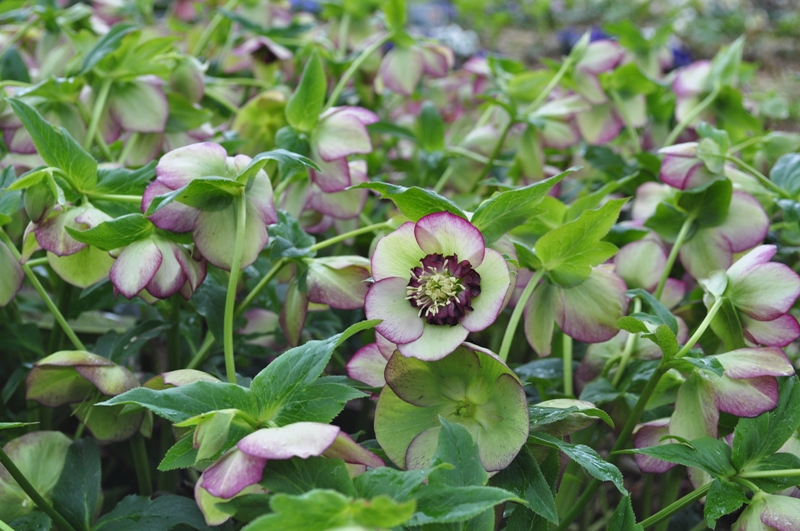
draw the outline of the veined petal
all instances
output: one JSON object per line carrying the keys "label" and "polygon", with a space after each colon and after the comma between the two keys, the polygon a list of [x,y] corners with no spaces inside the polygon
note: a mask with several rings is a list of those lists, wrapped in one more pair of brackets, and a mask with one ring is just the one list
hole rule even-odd
{"label": "veined petal", "polygon": [[273,190],[269,178],[265,172],[259,171],[251,183],[249,188],[246,192],[246,198],[248,205],[248,211],[251,210],[258,215],[264,225],[277,223],[278,219],[273,198]]}
{"label": "veined petal", "polygon": [[718,177],[709,172],[701,160],[694,158],[667,155],[663,158],[659,175],[659,179],[663,182],[680,190],[689,189],[712,181]]}
{"label": "veined petal", "polygon": [[462,320],[460,324],[470,332],[477,332],[485,329],[495,321],[503,307],[510,283],[510,277],[505,259],[500,253],[490,248],[486,248],[482,264],[475,269],[481,277],[481,294],[472,300],[473,311],[467,314]]}
{"label": "veined petal", "polygon": [[683,244],[679,252],[681,262],[689,273],[696,279],[707,278],[712,271],[726,269],[731,265],[733,253],[730,247],[730,242],[715,228],[702,228],[697,230],[694,236]]}
{"label": "veined petal", "polygon": [[614,69],[624,57],[625,51],[617,42],[609,39],[602,39],[590,43],[587,47],[585,52],[576,65],[577,68],[593,74],[599,74]]}
{"label": "veined petal", "polygon": [[406,298],[408,278],[389,277],[380,280],[371,286],[365,298],[365,313],[368,319],[382,319],[381,323],[376,326],[376,330],[382,335],[391,341],[397,343],[409,343],[422,337],[424,320],[418,315],[418,309],[412,306]]}
{"label": "veined petal", "polygon": [[668,309],[671,309],[678,305],[683,299],[686,293],[686,282],[672,278],[667,278],[660,300]]}
{"label": "veined petal", "polygon": [[614,258],[615,271],[625,282],[629,289],[640,288],[650,291],[656,288],[666,264],[667,254],[660,242],[652,239],[643,239],[628,244],[622,247]]}
{"label": "veined petal", "polygon": [[158,245],[161,251],[163,259],[160,267],[155,275],[147,285],[145,289],[153,296],[161,299],[165,299],[178,292],[186,282],[187,278],[180,261],[178,259],[178,253],[185,252],[175,243],[163,240],[159,240]]}
{"label": "veined petal", "polygon": [[593,268],[591,276],[582,283],[567,289],[560,289],[561,303],[559,307],[560,311],[556,315],[556,320],[563,331],[575,339],[589,343],[601,342],[611,339],[619,331],[614,324],[627,312],[628,300],[625,294],[627,289],[623,280],[608,268],[600,266]]}
{"label": "veined petal", "polygon": [[678,70],[677,75],[672,85],[673,91],[680,97],[697,95],[705,91],[711,67],[711,61],[697,61],[689,65]]}
{"label": "veined petal", "polygon": [[763,376],[792,376],[795,371],[790,361],[782,349],[773,347],[769,348],[745,348],[714,356],[724,367],[724,375],[730,378],[736,379],[753,378]]}
{"label": "veined petal", "polygon": [[173,191],[184,186],[194,179],[199,177],[216,176],[227,177],[227,152],[221,145],[210,142],[204,142],[183,147],[173,150],[161,157],[156,168],[157,179]]}
{"label": "veined petal", "polygon": [[163,260],[162,252],[152,239],[147,239],[135,242],[125,248],[117,258],[110,270],[109,277],[114,287],[128,299],[132,299],[149,284],[160,268]]}
{"label": "veined petal", "polygon": [[[354,189],[328,193],[322,191],[317,187],[311,187],[305,207],[339,219],[351,219],[359,216],[364,209],[368,197],[369,191],[365,189]],[[355,186],[368,180],[366,173],[366,161],[359,160],[348,162],[351,184]]]}
{"label": "veined petal", "polygon": [[105,279],[109,273],[114,261],[108,253],[92,246],[88,246],[72,255],[59,257],[52,253],[47,253],[48,264],[63,280],[77,287],[86,288]]}
{"label": "veined petal", "polygon": [[[234,252],[236,228],[236,209],[232,205],[225,209],[217,211],[203,211],[198,215],[193,233],[194,240],[197,248],[203,256],[212,264],[222,269],[230,270]],[[247,208],[244,239],[245,243],[242,256],[241,269],[247,267],[254,262],[268,241],[268,235],[266,227],[256,209]]]}
{"label": "veined petal", "polygon": [[676,193],[675,189],[667,185],[652,182],[648,182],[641,185],[637,188],[632,210],[632,217],[634,221],[643,222],[655,214],[658,204],[670,198]]}
{"label": "veined petal", "polygon": [[751,195],[743,191],[735,190],[732,195],[728,217],[722,224],[715,228],[729,240],[732,252],[742,252],[761,243],[767,235],[769,228],[769,218],[760,203]]}
{"label": "veined petal", "polygon": [[376,455],[357,444],[350,436],[345,433],[340,431],[336,437],[332,445],[327,448],[323,453],[324,456],[330,458],[339,458],[349,464],[364,465],[373,468],[377,468],[385,466],[385,462]]}
{"label": "veined petal", "polygon": [[[429,324],[422,319],[418,319],[423,325],[423,331],[420,337],[412,342],[398,343],[398,349],[403,356],[416,358],[431,361],[443,358],[455,350],[459,345],[465,341],[469,333],[467,329],[460,325],[453,326]],[[384,333],[377,328],[379,332]]]}
{"label": "veined petal", "polygon": [[383,59],[375,81],[375,87],[378,92],[382,92],[384,87],[403,95],[408,96],[412,94],[421,80],[423,69],[423,61],[421,52],[412,48],[400,48],[396,47],[389,51]]}
{"label": "veined petal", "polygon": [[437,447],[441,426],[436,426],[427,429],[419,433],[410,443],[405,455],[405,466],[407,470],[419,470],[429,468]]}
{"label": "veined petal", "polygon": [[573,78],[575,82],[577,92],[593,105],[601,105],[609,102],[608,97],[603,90],[600,82],[596,75],[584,70],[576,69],[573,74]]}
{"label": "veined petal", "polygon": [[262,479],[264,467],[268,460],[234,449],[230,451],[214,464],[203,472],[202,482],[197,482],[212,495],[224,499],[230,499],[247,487],[257,484]]}
{"label": "veined petal", "polygon": [[414,228],[414,235],[419,246],[426,254],[440,254],[444,256],[457,255],[460,260],[467,260],[474,269],[480,266],[484,258],[485,250],[485,244],[481,232],[467,220],[448,212],[439,212],[424,216],[416,224]]}
{"label": "veined petal", "polygon": [[774,320],[768,321],[761,321],[753,319],[745,314],[740,314],[740,316],[744,332],[746,338],[757,344],[774,347],[784,347],[800,337],[800,325],[795,317],[790,314],[785,314]]}
{"label": "veined petal", "polygon": [[335,262],[324,260],[314,260],[309,267],[308,276],[308,291],[309,301],[317,303],[326,304],[339,309],[358,309],[364,306],[365,297],[370,285],[367,281],[370,277],[369,264],[364,258],[365,264],[351,262],[338,267]]}
{"label": "veined petal", "polygon": [[78,230],[86,230],[90,227],[77,222],[75,218],[85,211],[85,207],[79,207],[75,208],[70,208],[57,214],[34,226],[34,231],[38,244],[44,249],[58,256],[65,256],[74,254],[87,246],[87,244],[77,241],[66,232],[65,227],[69,227]]}
{"label": "veined petal", "polygon": [[[156,227],[178,233],[188,232],[193,229],[199,210],[179,202],[173,201],[148,218]],[[173,191],[161,182],[156,180],[146,187],[142,199],[142,213],[146,212],[155,197],[159,195],[167,194]]]}
{"label": "veined petal", "polygon": [[180,265],[183,272],[186,278],[188,286],[193,293],[200,285],[204,281],[207,272],[206,263],[202,258],[196,259],[189,255],[189,252],[181,246],[173,246],[172,250],[176,259]]}
{"label": "veined petal", "polygon": [[477,438],[481,463],[487,471],[499,471],[509,466],[527,440],[529,434],[530,424],[526,394],[523,387],[517,379],[510,374],[501,374],[497,379],[488,400],[476,408],[475,416],[476,426],[470,430]]}
{"label": "veined petal", "polygon": [[529,343],[539,356],[544,357],[551,355],[551,346],[556,312],[560,313],[561,298],[559,296],[559,288],[546,280],[536,287],[528,304],[524,310],[524,332]]}
{"label": "veined petal", "polygon": [[[760,515],[761,522],[765,525],[778,531],[794,531],[800,528],[800,500],[790,496],[772,495],[766,495],[764,499],[766,503],[763,508]],[[740,529],[742,531],[750,531],[750,527],[744,530]]]}
{"label": "veined petal", "polygon": [[109,111],[112,118],[125,130],[146,133],[160,133],[164,131],[169,114],[169,109],[166,97],[162,88],[150,82],[139,79],[129,83],[119,83],[115,84],[109,97]]}
{"label": "veined petal", "polygon": [[363,382],[372,387],[382,387],[386,384],[384,373],[388,360],[381,352],[376,343],[372,343],[363,347],[357,351],[346,365],[347,374],[351,378]]}
{"label": "veined petal", "polygon": [[134,388],[139,387],[139,383],[135,376],[126,368],[119,366],[108,367],[93,365],[79,365],[75,367],[77,373],[90,382],[102,393],[107,396],[115,396]]}
{"label": "veined petal", "polygon": [[313,456],[319,456],[333,444],[341,430],[336,426],[314,422],[298,422],[281,427],[261,429],[248,435],[239,441],[237,445],[240,451],[250,456],[268,459],[289,459],[293,457],[307,458]]}
{"label": "veined petal", "polygon": [[778,383],[776,378],[772,376],[765,376],[754,378],[736,379],[710,374],[709,378],[713,383],[716,393],[716,399],[718,410],[741,417],[755,417],[776,407],[778,403]]}
{"label": "veined petal", "polygon": [[369,125],[380,121],[380,117],[374,112],[362,107],[354,106],[340,106],[338,107],[334,107],[323,113],[320,117],[321,120],[329,117],[333,115],[347,116],[354,117],[360,121],[363,125]]}
{"label": "veined petal", "polygon": [[446,46],[434,43],[422,45],[420,49],[422,58],[423,68],[423,72],[428,75],[435,78],[445,77],[454,64],[454,55],[452,50]]}
{"label": "veined petal", "polygon": [[777,249],[776,245],[760,245],[750,251],[745,255],[740,258],[727,270],[727,274],[730,280],[735,282],[742,274],[752,271],[762,264],[769,263],[772,258],[776,253]]}
{"label": "veined petal", "polygon": [[[666,444],[660,440],[669,434],[669,430],[670,418],[664,418],[638,425],[634,433],[634,446],[638,449],[651,447]],[[676,464],[661,460],[656,458],[641,454],[635,454],[634,458],[640,470],[645,473],[663,473],[673,468]]]}
{"label": "veined petal", "polygon": [[755,319],[766,321],[773,320],[788,312],[800,294],[800,276],[787,266],[776,262],[764,263],[738,275],[736,279],[731,281],[729,289],[729,296],[734,305],[742,312]]}
{"label": "veined petal", "polygon": [[12,301],[19,290],[22,286],[25,276],[25,274],[20,264],[13,255],[4,242],[0,242],[0,269],[3,273],[0,276],[0,307],[7,305],[11,301]]}
{"label": "veined petal", "polygon": [[[391,233],[381,238],[377,243],[371,259],[371,267],[373,278],[377,281],[390,277],[398,277],[407,279],[406,283],[411,277],[411,270],[420,265],[420,261],[428,254],[421,249],[415,237],[415,227],[413,223],[407,222]],[[459,255],[459,259],[465,259]]]}
{"label": "veined petal", "polygon": [[670,419],[669,434],[679,436],[689,440],[708,436],[716,438],[718,433],[719,413],[716,400],[715,387],[712,382],[695,372],[682,384],[678,391],[675,403],[675,409]]}
{"label": "veined petal", "polygon": [[317,147],[312,145],[311,150],[313,159],[321,170],[309,169],[310,180],[325,191],[330,193],[343,191],[351,185],[350,169],[346,158],[344,157],[327,162],[323,160],[317,151]]}
{"label": "veined petal", "polygon": [[368,154],[373,150],[369,134],[361,120],[352,113],[335,113],[320,121],[314,133],[313,140],[316,144],[316,149],[322,161],[329,162],[354,154]]}
{"label": "veined petal", "polygon": [[577,115],[576,122],[581,133],[585,141],[592,145],[599,145],[608,143],[619,135],[624,123],[614,108],[609,104],[596,104],[590,111],[584,112]]}

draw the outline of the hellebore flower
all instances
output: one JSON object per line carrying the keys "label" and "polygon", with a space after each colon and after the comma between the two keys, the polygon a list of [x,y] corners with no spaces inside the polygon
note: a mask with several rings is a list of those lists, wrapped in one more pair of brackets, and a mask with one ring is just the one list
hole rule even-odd
{"label": "hellebore flower", "polygon": [[[303,459],[322,456],[341,459],[346,463],[351,474],[358,475],[369,467],[376,468],[384,466],[384,462],[378,457],[360,446],[337,426],[313,422],[300,422],[281,427],[261,429],[242,438],[234,449],[227,452],[214,464],[205,470],[198,481],[195,490],[195,499],[208,520],[208,510],[216,502],[229,499],[260,483],[269,460],[283,460],[298,457]],[[226,514],[225,522],[231,516]]]}
{"label": "hellebore flower", "polygon": [[684,190],[699,187],[710,183],[720,177],[709,170],[704,162],[697,156],[698,142],[688,142],[663,148],[657,152],[664,155],[661,164],[659,178],[662,182],[680,190]]}
{"label": "hellebore flower", "polygon": [[18,261],[4,242],[0,242],[0,269],[3,273],[0,277],[0,307],[3,307],[13,300],[17,293],[22,287],[25,276],[24,272]]}
{"label": "hellebore flower", "polygon": [[[230,271],[234,248],[237,217],[235,201],[218,210],[202,210],[177,202],[172,202],[149,217],[150,221],[159,228],[176,232],[192,231],[196,248],[211,264]],[[243,155],[229,157],[223,147],[216,143],[205,142],[179,148],[164,155],[156,168],[157,179],[147,187],[143,196],[142,209],[145,213],[155,196],[166,194],[184,187],[195,179],[205,177],[215,177],[233,180],[253,159]],[[267,225],[278,222],[274,206],[272,186],[266,173],[261,169],[244,192],[246,200],[245,244],[241,267],[245,268],[253,263],[268,241]]]}
{"label": "hellebore flower", "polygon": [[800,528],[800,499],[789,496],[777,495],[760,491],[754,494],[748,505],[731,528],[732,531],[794,531]]}
{"label": "hellebore flower", "polygon": [[386,383],[384,374],[386,366],[394,353],[397,349],[397,346],[376,332],[375,337],[376,341],[363,347],[357,351],[346,365],[348,376],[353,379],[363,382],[373,387],[383,387]]}
{"label": "hellebore flower", "polygon": [[320,169],[310,169],[310,179],[325,192],[340,192],[354,184],[348,163],[347,156],[355,154],[369,154],[373,150],[371,140],[366,126],[379,121],[379,117],[371,111],[360,107],[341,106],[332,108],[322,114],[310,137],[311,157]]}
{"label": "hellebore flower", "polygon": [[[311,182],[308,186],[304,208],[338,219],[349,219],[356,218],[363,212],[368,196],[369,191],[365,189],[354,189],[335,192],[325,192],[316,182]],[[354,186],[368,181],[366,161],[358,160],[348,162],[348,169],[350,177],[350,186]]]}
{"label": "hellebore flower", "polygon": [[143,290],[153,297],[165,299],[179,292],[187,301],[203,281],[206,274],[206,265],[204,260],[195,260],[183,246],[159,236],[154,235],[148,238],[134,242],[120,251],[109,274],[115,293],[122,293],[126,298],[131,299]]}
{"label": "hellebore flower", "polygon": [[480,231],[464,219],[448,212],[428,214],[415,223],[408,222],[378,242],[371,260],[374,283],[366,294],[365,309],[367,319],[382,319],[376,330],[383,336],[396,344],[403,355],[428,360],[442,359],[464,341],[469,333],[484,330],[495,320],[503,306],[510,281],[507,264],[501,254],[486,247]]}
{"label": "hellebore flower", "polygon": [[315,258],[310,261],[307,277],[309,303],[325,304],[338,309],[362,309],[369,286],[367,281],[370,277],[370,262],[365,258],[358,256],[334,256],[322,258]]}
{"label": "hellebore flower", "polygon": [[[746,338],[753,343],[774,347],[783,347],[800,337],[800,326],[795,317],[788,312],[800,294],[800,277],[789,267],[783,264],[770,261],[778,249],[773,245],[760,245],[742,257],[727,270],[727,286],[723,295],[730,300],[737,312]],[[706,294],[706,304],[713,304],[712,295]]]}
{"label": "hellebore flower", "polygon": [[48,407],[55,407],[65,404],[72,404],[73,411],[99,441],[120,441],[128,438],[138,431],[143,419],[143,413],[123,413],[124,406],[107,406],[95,407],[96,403],[104,400],[103,396],[115,396],[139,386],[139,382],[130,371],[103,357],[83,351],[61,351],[53,354],[37,362],[26,378],[27,391],[26,398]]}
{"label": "hellebore flower", "polygon": [[672,84],[672,89],[676,96],[675,117],[679,122],[685,119],[691,110],[695,108],[700,102],[700,98],[702,94],[710,89],[709,85],[711,68],[712,65],[710,61],[702,60],[704,61],[697,61],[677,70],[677,74]]}
{"label": "hellebore flower", "polygon": [[581,283],[571,287],[564,287],[546,278],[536,287],[524,311],[524,326],[526,338],[533,349],[541,356],[550,356],[552,337],[555,321],[563,332],[573,338],[586,343],[596,343],[609,340],[619,331],[615,324],[627,312],[628,300],[625,294],[627,289],[625,282],[608,266],[602,265],[593,268],[590,276]]}
{"label": "hellebore flower", "polygon": [[164,131],[169,115],[168,101],[163,89],[165,82],[156,76],[149,75],[139,77],[132,81],[113,84],[108,97],[108,111],[111,118],[122,130],[143,133],[160,133]]}
{"label": "hellebore flower", "polygon": [[376,438],[388,457],[402,469],[428,468],[436,449],[441,428],[440,416],[449,422],[465,426],[478,446],[481,464],[488,471],[498,471],[508,466],[526,442],[530,428],[527,401],[523,387],[517,376],[493,353],[470,344],[464,344],[443,359],[428,361],[405,357],[395,351],[385,371],[387,385],[383,388],[377,405],[375,425]]}
{"label": "hellebore flower", "polygon": [[[6,454],[44,499],[50,502],[52,492],[63,470],[71,440],[61,432],[49,431],[40,431],[26,434],[7,443],[3,448]],[[36,505],[2,465],[0,465],[0,520],[10,522],[36,509]]]}
{"label": "hellebore flower", "polygon": [[375,80],[375,90],[379,93],[383,93],[384,88],[405,96],[410,96],[418,86],[424,74],[434,78],[445,77],[454,64],[454,56],[451,48],[435,43],[423,43],[406,47],[395,46],[384,57]]}

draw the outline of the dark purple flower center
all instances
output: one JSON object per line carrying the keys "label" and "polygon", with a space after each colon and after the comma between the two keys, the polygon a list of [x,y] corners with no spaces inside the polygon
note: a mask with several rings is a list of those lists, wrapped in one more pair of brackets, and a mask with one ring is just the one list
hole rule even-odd
{"label": "dark purple flower center", "polygon": [[445,256],[438,254],[430,254],[421,260],[421,267],[416,267],[411,270],[411,279],[407,286],[407,298],[413,307],[419,308],[419,316],[424,317],[429,324],[456,326],[468,312],[472,311],[472,299],[481,293],[480,276],[466,260],[459,262],[457,255]]}

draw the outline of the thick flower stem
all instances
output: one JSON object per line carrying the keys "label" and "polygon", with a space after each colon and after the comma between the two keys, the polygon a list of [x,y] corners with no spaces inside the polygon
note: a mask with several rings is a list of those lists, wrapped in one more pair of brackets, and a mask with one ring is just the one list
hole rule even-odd
{"label": "thick flower stem", "polygon": [[735,163],[757,178],[762,185],[784,198],[792,198],[789,194],[773,182],[766,176],[749,164],[738,158],[730,155],[723,157],[727,160]]}
{"label": "thick flower stem", "polygon": [[569,397],[574,397],[573,384],[573,373],[572,369],[573,353],[573,338],[567,334],[562,332],[562,346],[563,368],[563,376],[564,394]]}
{"label": "thick flower stem", "polygon": [[711,486],[710,482],[683,497],[641,522],[641,526],[646,529],[671,516],[705,496]]}
{"label": "thick flower stem", "polygon": [[386,34],[377,40],[367,48],[365,48],[340,78],[333,90],[323,110],[323,112],[335,105],[345,87],[355,73],[369,57],[391,39],[392,34]]}
{"label": "thick flower stem", "polygon": [[698,327],[695,332],[675,356],[675,358],[680,358],[687,354],[691,349],[699,340],[705,332],[724,302],[725,298],[721,297],[717,299],[709,310],[705,318]]}
{"label": "thick flower stem", "polygon": [[95,140],[97,133],[100,119],[105,109],[107,100],[113,83],[113,78],[107,76],[103,81],[95,101],[87,133],[83,145],[84,149],[89,150]]}
{"label": "thick flower stem", "polygon": [[73,527],[68,523],[66,519],[47,502],[31,484],[1,447],[0,449],[0,462],[23,490],[40,509],[50,517],[61,531],[75,531]]}
{"label": "thick flower stem", "polygon": [[239,198],[237,206],[237,217],[234,252],[232,259],[224,313],[224,321],[223,342],[226,374],[228,382],[236,384],[236,373],[234,356],[233,339],[234,312],[237,286],[240,274],[240,268],[244,246],[245,229],[247,213],[246,197],[243,193]]}
{"label": "thick flower stem", "polygon": [[796,477],[800,476],[800,469],[778,469],[776,470],[766,470],[744,471],[739,473],[736,477],[747,479],[772,478],[779,477]]}
{"label": "thick flower stem", "polygon": [[[616,388],[621,380],[628,362],[634,350],[635,350],[638,338],[638,334],[634,333],[629,333],[624,349],[621,355],[618,368],[612,381],[612,385]],[[641,299],[637,296],[634,300],[633,314],[637,313],[641,311]]]}
{"label": "thick flower stem", "polygon": [[[77,350],[88,350],[80,340],[67,322],[63,315],[48,294],[28,264],[20,264],[28,279],[42,298],[45,304],[65,333]],[[0,238],[8,247],[15,259],[19,261],[21,257],[13,242],[3,230],[0,230]]]}
{"label": "thick flower stem", "polygon": [[[514,335],[525,307],[534,290],[544,275],[545,271],[544,268],[536,271],[518,300],[513,312],[509,320],[498,355],[504,362],[507,360]],[[508,289],[514,289],[513,286]]]}
{"label": "thick flower stem", "polygon": [[324,240],[313,245],[308,249],[311,251],[316,251],[330,246],[353,237],[387,228],[391,228],[391,221],[383,222],[370,225]]}
{"label": "thick flower stem", "polygon": [[654,294],[655,298],[660,300],[667,280],[676,260],[681,247],[694,221],[694,217],[689,215],[684,222],[678,234],[667,259],[664,270],[659,281],[658,285]]}
{"label": "thick flower stem", "polygon": [[116,202],[137,204],[141,204],[142,200],[142,196],[132,195],[106,194],[89,191],[83,193],[89,198],[95,200],[111,201]]}
{"label": "thick flower stem", "polygon": [[143,436],[138,433],[130,440],[130,446],[133,458],[137,476],[139,491],[140,495],[148,497],[152,495],[152,485],[150,469],[148,458]]}
{"label": "thick flower stem", "polygon": [[719,87],[715,87],[707,97],[691,110],[675,127],[670,133],[664,143],[664,147],[671,146],[684,130],[693,123],[696,118],[715,100],[719,93]]}

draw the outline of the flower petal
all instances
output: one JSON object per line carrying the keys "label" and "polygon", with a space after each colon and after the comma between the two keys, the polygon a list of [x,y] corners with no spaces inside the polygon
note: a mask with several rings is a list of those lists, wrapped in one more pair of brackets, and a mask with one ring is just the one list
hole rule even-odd
{"label": "flower petal", "polygon": [[740,317],[744,331],[745,336],[754,343],[772,347],[784,347],[800,337],[800,325],[795,317],[790,314],[785,314],[774,320],[770,321],[761,321],[753,319],[744,314],[740,314]]}
{"label": "flower petal", "polygon": [[614,69],[624,57],[625,51],[617,42],[609,39],[601,39],[590,43],[587,47],[585,52],[575,67],[594,74],[599,74]]}
{"label": "flower petal", "polygon": [[114,261],[106,252],[91,246],[88,246],[73,255],[59,257],[52,253],[47,253],[48,264],[63,280],[77,287],[86,288],[103,280],[107,277]]}
{"label": "flower petal", "polygon": [[278,219],[273,200],[273,190],[269,178],[265,172],[259,171],[254,178],[247,189],[246,196],[249,211],[251,210],[258,215],[264,225],[277,223]]}
{"label": "flower petal", "polygon": [[[236,210],[232,204],[227,208],[217,211],[203,211],[198,215],[193,232],[194,241],[199,252],[212,264],[222,269],[230,270],[234,253],[236,226]],[[259,212],[253,208],[247,208],[244,239],[245,243],[242,256],[241,267],[243,269],[254,263],[261,251],[268,242],[268,232]]]}
{"label": "flower petal", "polygon": [[[162,208],[148,218],[156,227],[178,233],[187,232],[191,231],[194,227],[196,219],[200,211],[194,208],[177,201],[173,201]],[[174,191],[162,183],[157,180],[146,187],[142,199],[142,213],[146,212],[155,197],[159,195],[167,194]]]}
{"label": "flower petal", "polygon": [[559,296],[559,288],[545,279],[534,291],[528,304],[524,310],[524,332],[529,344],[539,356],[544,357],[551,355],[551,346],[556,313],[560,311],[561,298]]}
{"label": "flower petal", "polygon": [[384,373],[388,361],[380,351],[376,343],[372,343],[363,347],[357,351],[346,365],[347,374],[351,378],[363,382],[372,387],[382,387],[386,384]]}
{"label": "flower petal", "polygon": [[683,300],[686,293],[686,283],[680,280],[672,278],[667,278],[660,300],[669,310],[675,307]]}
{"label": "flower petal", "polygon": [[203,142],[176,149],[162,156],[156,168],[156,173],[158,180],[171,189],[176,190],[184,186],[194,179],[200,177],[215,176],[226,177],[228,172],[227,163],[227,152],[221,145],[210,142]]}
{"label": "flower petal", "polygon": [[365,298],[365,312],[367,319],[382,319],[381,323],[376,326],[376,330],[382,335],[394,343],[409,343],[418,339],[422,336],[424,329],[424,321],[418,314],[418,309],[412,306],[406,298],[408,278],[390,277],[378,281],[370,287]]}
{"label": "flower petal", "polygon": [[627,289],[623,280],[607,267],[594,267],[589,278],[574,287],[560,290],[561,302],[556,319],[563,332],[580,341],[591,343],[601,342],[611,339],[619,331],[615,324],[627,311],[628,300],[625,294]]}
{"label": "flower petal", "polygon": [[431,361],[443,358],[454,351],[459,345],[465,341],[469,333],[467,329],[460,325],[453,326],[429,324],[420,319],[423,324],[423,334],[414,341],[406,343],[398,343],[398,349],[403,356],[416,358]]}
{"label": "flower petal", "polygon": [[[663,418],[657,420],[641,424],[637,426],[634,436],[634,446],[638,449],[651,447],[666,444],[660,440],[669,434],[670,418]],[[664,473],[677,465],[675,464],[642,454],[635,454],[634,458],[641,472],[646,473]]]}
{"label": "flower petal", "polygon": [[115,84],[109,97],[109,111],[112,118],[125,130],[143,133],[160,133],[164,131],[169,114],[168,103],[162,87],[161,87],[140,78],[130,83],[119,83]]}
{"label": "flower petal", "polygon": [[3,273],[0,276],[0,308],[6,305],[14,298],[21,287],[25,278],[25,274],[19,262],[14,256],[4,242],[0,242],[0,269]]}
{"label": "flower petal", "polygon": [[[420,261],[428,254],[420,248],[415,237],[415,227],[413,223],[407,222],[391,233],[381,238],[377,243],[371,259],[371,269],[374,280],[379,281],[389,277],[396,277],[410,279],[412,269],[420,266]],[[463,259],[460,255],[458,259]]]}
{"label": "flower petal", "polygon": [[224,499],[230,499],[249,486],[257,484],[262,479],[264,467],[268,460],[234,449],[225,455],[213,465],[204,471],[202,479],[199,484],[212,495]]}
{"label": "flower petal", "polygon": [[324,191],[330,193],[343,191],[352,184],[348,162],[345,157],[333,160],[329,162],[324,161],[316,151],[316,146],[312,146],[311,150],[313,159],[320,169],[318,171],[310,168],[309,173],[311,181]]}
{"label": "flower petal", "polygon": [[730,378],[736,379],[753,378],[763,376],[792,376],[795,372],[793,366],[782,349],[773,347],[771,348],[745,348],[714,356],[725,368],[724,375]]}
{"label": "flower petal", "polygon": [[125,248],[117,258],[110,270],[109,277],[116,290],[129,299],[135,297],[154,277],[161,266],[163,259],[162,252],[152,239],[147,239],[135,242]]}
{"label": "flower petal", "polygon": [[[365,189],[354,189],[328,193],[312,186],[306,201],[305,207],[339,219],[349,219],[358,217],[364,209],[369,192]],[[348,162],[351,184],[353,186],[369,181],[366,174],[366,161],[359,160]]]}
{"label": "flower petal", "polygon": [[373,468],[378,468],[386,465],[383,460],[373,453],[365,449],[356,443],[350,436],[345,433],[340,431],[333,443],[328,449],[323,452],[324,457],[341,459],[348,464],[364,465]]}
{"label": "flower petal", "polygon": [[165,299],[180,291],[187,281],[182,265],[178,258],[181,253],[186,253],[177,244],[164,240],[160,240],[158,245],[162,253],[163,259],[160,267],[152,279],[145,288],[151,295],[160,299]]}
{"label": "flower petal", "polygon": [[749,249],[761,243],[767,235],[769,228],[769,218],[760,203],[751,195],[743,191],[735,190],[732,195],[729,212],[725,222],[715,228],[728,239],[732,252],[741,252]]}
{"label": "flower petal", "polygon": [[251,456],[267,459],[289,459],[293,457],[307,458],[313,456],[319,456],[333,444],[341,430],[336,426],[314,422],[298,422],[281,427],[261,429],[248,435],[239,441],[237,445],[240,451]]}
{"label": "flower petal", "polygon": [[423,69],[423,59],[420,51],[412,48],[403,48],[395,47],[386,54],[381,63],[375,82],[376,92],[382,93],[384,87],[403,95],[408,96],[412,94],[421,80]]}
{"label": "flower petal", "polygon": [[410,443],[406,452],[405,459],[405,465],[407,470],[419,470],[431,467],[431,462],[438,446],[439,436],[441,430],[441,426],[436,426],[427,429],[418,434]]}
{"label": "flower petal", "polygon": [[316,144],[317,152],[323,161],[330,162],[354,154],[369,154],[372,150],[372,145],[369,134],[364,125],[355,115],[344,113],[335,113],[320,121],[314,134],[313,140]]}
{"label": "flower petal", "polygon": [[679,436],[689,440],[708,436],[716,438],[718,433],[719,412],[717,408],[715,387],[712,383],[695,372],[679,387],[675,403],[675,409],[670,419],[669,434]]}
{"label": "flower petal", "polygon": [[375,413],[375,432],[377,441],[390,459],[401,468],[406,468],[406,453],[409,446],[416,436],[427,429],[440,426],[439,417],[439,412],[437,408],[421,408],[408,403],[399,398],[388,385],[382,389]]}
{"label": "flower petal", "polygon": [[800,500],[790,496],[772,495],[767,495],[765,498],[766,503],[761,512],[760,519],[763,524],[778,531],[795,531],[800,528]]}
{"label": "flower petal", "polygon": [[445,77],[454,64],[454,56],[453,52],[449,47],[434,43],[424,45],[420,48],[423,64],[423,71],[425,74],[435,78]]}
{"label": "flower petal", "polygon": [[639,186],[636,191],[635,198],[632,210],[632,220],[639,222],[643,222],[655,214],[658,204],[670,198],[677,193],[675,189],[667,185],[652,182],[648,182]]}
{"label": "flower petal", "polygon": [[427,254],[440,254],[444,256],[457,255],[460,260],[467,260],[475,269],[482,264],[485,252],[485,245],[483,237],[480,231],[468,221],[449,212],[439,212],[424,216],[417,222],[414,228],[414,235],[420,248]]}
{"label": "flower petal", "polygon": [[524,388],[516,378],[510,374],[501,374],[497,379],[488,400],[476,408],[475,416],[476,426],[471,432],[476,433],[481,463],[487,471],[499,471],[509,466],[527,440],[530,426],[527,400]]}
{"label": "flower petal", "polygon": [[788,312],[800,294],[800,276],[787,266],[781,263],[772,262],[761,264],[739,275],[736,279],[732,281],[727,294],[735,306],[742,312],[755,319],[766,321],[773,320]]}
{"label": "flower petal", "polygon": [[717,406],[720,411],[741,417],[755,417],[776,407],[778,403],[778,383],[775,377],[770,376],[742,379],[736,379],[710,374],[709,377],[713,383],[716,393]]}
{"label": "flower petal", "polygon": [[468,386],[481,375],[481,361],[474,351],[462,347],[450,355],[435,361],[424,361],[416,358],[395,354],[390,358],[384,373],[387,383],[399,398],[418,407],[434,407],[450,402],[454,403],[468,399]]}
{"label": "flower petal", "polygon": [[576,117],[576,122],[581,134],[586,142],[591,145],[600,145],[608,143],[618,136],[624,125],[624,123],[614,108],[609,104],[597,104],[589,111],[581,113]]}
{"label": "flower petal", "polygon": [[776,245],[760,245],[738,259],[727,271],[728,276],[730,280],[735,281],[743,274],[751,271],[757,268],[757,266],[768,263],[776,253],[777,249]]}
{"label": "flower petal", "polygon": [[625,282],[629,289],[641,288],[650,291],[656,288],[666,264],[667,254],[660,242],[653,239],[643,239],[628,244],[622,247],[614,258],[615,271]]}
{"label": "flower petal", "polygon": [[510,278],[505,258],[499,252],[486,247],[482,264],[474,269],[481,275],[481,293],[472,300],[473,311],[467,314],[462,320],[460,324],[470,332],[477,332],[485,329],[495,321],[503,307],[510,283]]}
{"label": "flower petal", "polygon": [[717,270],[726,270],[732,263],[732,253],[729,240],[714,228],[702,228],[697,230],[694,236],[683,244],[679,252],[681,262],[687,271],[696,279],[708,278],[711,272]]}
{"label": "flower petal", "polygon": [[671,87],[676,95],[680,97],[697,95],[705,91],[708,78],[711,68],[711,61],[697,61],[687,66],[679,69]]}

